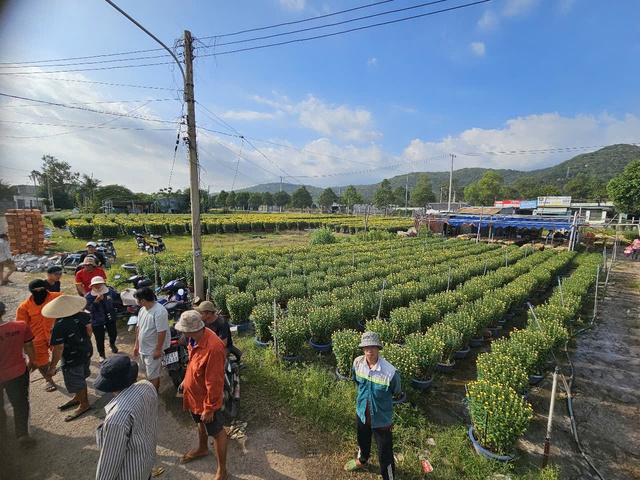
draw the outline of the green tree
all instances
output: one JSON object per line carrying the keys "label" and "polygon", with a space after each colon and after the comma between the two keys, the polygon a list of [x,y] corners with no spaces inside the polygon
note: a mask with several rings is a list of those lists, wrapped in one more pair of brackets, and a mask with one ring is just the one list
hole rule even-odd
{"label": "green tree", "polygon": [[359,194],[353,185],[349,185],[343,194],[341,200],[347,207],[349,210],[353,209],[354,205],[364,203],[364,201],[361,194]]}
{"label": "green tree", "polygon": [[330,188],[326,188],[323,192],[318,199],[318,203],[323,209],[330,210],[331,206],[339,199],[336,193]]}
{"label": "green tree", "polygon": [[270,192],[263,192],[262,195],[263,204],[269,207],[273,205],[274,205],[274,201],[273,194]]}
{"label": "green tree", "polygon": [[90,207],[90,205],[93,201],[94,194],[101,182],[101,180],[95,179],[94,180],[93,175],[82,174],[82,179],[78,186],[77,190],[76,195],[78,206],[84,208],[88,210]]}
{"label": "green tree", "polygon": [[231,191],[227,196],[227,204],[229,208],[234,209],[235,209],[236,205],[236,193],[233,191]]}
{"label": "green tree", "polygon": [[32,170],[31,175],[36,177],[39,186],[37,194],[41,197],[49,198],[49,190],[51,191],[55,208],[61,209],[74,208],[74,195],[79,177],[79,172],[71,172],[71,165],[67,162],[61,161],[50,155],[44,155],[42,158],[42,166],[40,171]]}
{"label": "green tree", "polygon": [[227,207],[228,197],[229,193],[223,190],[216,195],[214,202],[214,204],[217,208],[221,208],[225,209]]}
{"label": "green tree", "polygon": [[17,188],[8,184],[4,180],[0,179],[0,200],[10,201],[13,200],[13,196],[17,194]]}
{"label": "green tree", "polygon": [[520,177],[514,182],[513,187],[517,199],[527,199],[531,200],[537,198],[538,194],[539,186],[533,178],[529,177]]}
{"label": "green tree", "polygon": [[393,191],[393,201],[392,203],[398,206],[404,207],[406,202],[405,203],[407,192],[406,187],[404,186],[397,186]]}
{"label": "green tree", "polygon": [[621,175],[609,181],[606,188],[609,198],[613,201],[617,212],[636,217],[640,216],[640,159],[631,162],[627,165]]}
{"label": "green tree", "polygon": [[291,204],[293,208],[298,208],[302,209],[310,207],[314,204],[311,196],[305,186],[302,186],[294,192],[291,197]]}
{"label": "green tree", "polygon": [[415,189],[411,193],[411,206],[426,208],[426,205],[431,202],[435,202],[436,198],[433,192],[432,185],[428,174],[424,173],[419,173]]}
{"label": "green tree", "polygon": [[554,185],[550,184],[546,184],[539,187],[537,196],[557,196],[562,195],[562,190],[558,187]]}
{"label": "green tree", "polygon": [[580,173],[565,184],[564,189],[567,195],[571,196],[573,201],[585,201],[591,198],[591,186],[592,178],[588,175],[584,173]]}
{"label": "green tree", "polygon": [[263,203],[263,195],[262,193],[254,192],[249,195],[248,202],[250,208],[257,211],[259,208]]}
{"label": "green tree", "polygon": [[376,207],[380,209],[384,209],[386,216],[389,205],[393,203],[394,195],[390,183],[388,179],[384,179],[376,190],[373,199],[373,203]]}
{"label": "green tree", "polygon": [[489,205],[493,205],[495,200],[498,200],[501,194],[502,186],[502,176],[494,171],[487,171],[477,183],[473,183],[467,187],[464,191],[465,200],[475,205],[481,205],[485,206]]}
{"label": "green tree", "polygon": [[274,204],[282,211],[283,208],[291,202],[291,196],[287,193],[284,191],[279,191],[273,195]]}
{"label": "green tree", "polygon": [[236,199],[235,203],[237,208],[240,208],[244,210],[247,210],[249,205],[249,196],[250,196],[249,192],[244,191],[242,192],[238,192],[236,195]]}

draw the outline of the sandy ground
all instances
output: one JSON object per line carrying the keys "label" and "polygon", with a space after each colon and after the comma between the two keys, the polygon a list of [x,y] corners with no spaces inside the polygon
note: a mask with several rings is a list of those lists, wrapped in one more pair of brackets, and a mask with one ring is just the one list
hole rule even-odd
{"label": "sandy ground", "polygon": [[[640,478],[640,403],[638,399],[640,384],[640,305],[637,299],[640,292],[640,263],[622,260],[614,270],[594,328],[578,336],[571,346],[575,377],[573,384],[573,408],[581,442],[587,456],[605,478]],[[95,444],[95,429],[104,417],[104,407],[111,395],[98,393],[90,385],[100,366],[94,355],[89,391],[94,410],[71,423],[63,422],[64,415],[56,407],[67,399],[60,373],[55,377],[60,389],[52,393],[43,392],[44,382],[37,371],[31,378],[31,432],[39,443],[27,453],[16,448],[11,439],[0,439],[0,450],[4,450],[0,478],[23,480],[89,479],[94,477],[98,454]],[[340,469],[350,452],[334,452],[329,436],[309,435],[300,423],[283,412],[267,412],[254,406],[241,411],[241,420],[248,422],[246,438],[229,441],[228,464],[232,479],[345,479],[353,477]],[[215,471],[215,455],[181,466],[178,458],[196,444],[196,431],[188,415],[182,412],[180,399],[175,398],[168,376],[163,376],[159,406],[159,434],[156,465],[165,469],[159,479],[211,479]],[[559,386],[550,462],[559,465],[562,479],[598,478],[577,449],[570,430],[566,403],[562,398],[565,389]],[[530,429],[519,445],[520,453],[540,465],[546,427],[551,381],[548,374],[541,384],[532,389],[531,398],[536,413]],[[464,382],[450,382],[436,387],[430,394],[441,400],[434,403],[433,421],[444,424],[459,422],[466,415],[457,390]],[[0,287],[0,297],[8,306],[8,318],[12,317],[18,304],[28,296],[25,274],[16,273],[12,278],[16,283],[9,287]],[[132,334],[121,330],[118,343],[124,353],[130,353]],[[357,474],[361,480],[379,478],[373,472]],[[257,386],[251,391],[244,390],[243,394],[259,397],[262,393]],[[563,355],[559,358],[563,373],[570,374]],[[458,376],[463,377],[473,373],[460,371]],[[9,416],[12,411],[5,400]]]}

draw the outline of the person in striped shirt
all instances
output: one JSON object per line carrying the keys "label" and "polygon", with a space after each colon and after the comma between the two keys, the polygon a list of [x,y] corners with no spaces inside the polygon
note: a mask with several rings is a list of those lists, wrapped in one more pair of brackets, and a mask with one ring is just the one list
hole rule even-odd
{"label": "person in striped shirt", "polygon": [[104,422],[97,428],[96,437],[100,453],[95,480],[146,480],[150,478],[156,455],[157,433],[158,401],[157,391],[150,381],[143,380],[136,383],[138,372],[138,365],[125,355],[119,354],[108,358],[103,362],[99,374],[94,382],[94,386],[97,390],[113,393],[114,397],[105,407],[106,415]]}

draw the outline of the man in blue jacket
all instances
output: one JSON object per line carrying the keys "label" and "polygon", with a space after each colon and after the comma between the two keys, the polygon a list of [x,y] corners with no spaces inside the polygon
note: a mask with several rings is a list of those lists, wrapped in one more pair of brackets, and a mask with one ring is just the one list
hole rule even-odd
{"label": "man in blue jacket", "polygon": [[392,434],[393,407],[392,396],[401,392],[401,382],[400,377],[394,366],[379,356],[379,352],[382,348],[377,332],[365,332],[362,336],[359,348],[363,349],[363,354],[355,359],[352,368],[352,377],[358,386],[358,393],[356,403],[358,456],[346,463],[344,469],[348,471],[355,471],[365,468],[370,456],[372,434],[376,441],[381,474],[383,479],[390,480],[395,479],[395,466],[393,453]]}

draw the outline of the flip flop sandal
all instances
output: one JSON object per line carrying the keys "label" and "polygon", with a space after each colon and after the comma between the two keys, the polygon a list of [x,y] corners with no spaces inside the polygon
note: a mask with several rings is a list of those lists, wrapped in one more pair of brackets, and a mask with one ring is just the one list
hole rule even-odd
{"label": "flip flop sandal", "polygon": [[161,467],[156,467],[152,472],[151,477],[156,477],[164,473],[164,469]]}
{"label": "flip flop sandal", "polygon": [[209,455],[209,451],[205,452],[207,453],[194,455],[192,454],[190,455],[191,452],[188,452],[180,458],[180,463],[185,464],[197,459],[205,457]]}
{"label": "flip flop sandal", "polygon": [[44,390],[47,392],[52,392],[57,390],[57,386],[53,383],[51,382],[49,382],[45,384],[45,386]]}
{"label": "flip flop sandal", "polygon": [[240,431],[237,431],[235,432],[229,436],[229,438],[234,439],[240,439],[244,437],[245,435],[244,433]]}
{"label": "flip flop sandal", "polygon": [[82,411],[77,410],[73,412],[66,416],[64,420],[65,422],[69,422],[76,419],[85,413],[91,410],[91,407],[88,408]]}
{"label": "flip flop sandal", "polygon": [[344,470],[350,472],[358,471],[363,470],[366,466],[366,464],[362,464],[361,466],[358,466],[355,459],[351,459],[351,460],[347,462],[344,466]]}
{"label": "flip flop sandal", "polygon": [[59,406],[58,407],[59,410],[63,411],[68,409],[79,405],[81,403],[78,401],[70,401],[66,403]]}

